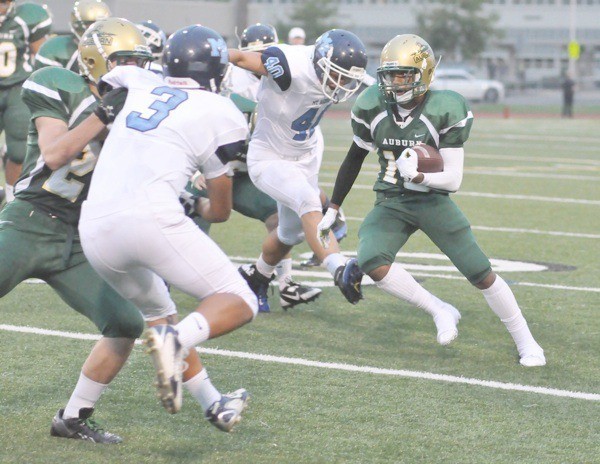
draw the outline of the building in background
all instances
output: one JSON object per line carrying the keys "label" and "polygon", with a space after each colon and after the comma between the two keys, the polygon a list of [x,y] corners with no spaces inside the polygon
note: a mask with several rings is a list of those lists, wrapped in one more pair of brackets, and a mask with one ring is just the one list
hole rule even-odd
{"label": "building in background", "polygon": [[[576,8],[574,20],[576,38],[581,47],[581,54],[576,64],[575,72],[579,86],[600,85],[600,0],[487,0],[485,13],[495,12],[499,15],[498,28],[504,31],[504,37],[487,50],[476,63],[469,63],[480,75],[497,79],[509,84],[528,85],[559,84],[561,75],[568,66],[568,44],[571,38],[570,23],[571,1]],[[169,33],[191,22],[200,23],[215,29],[227,39],[230,46],[237,46],[234,29],[242,30],[247,24],[261,22],[273,24],[290,22],[289,15],[301,0],[234,0],[224,1],[178,0],[104,0],[115,14],[136,22],[153,18]],[[339,0],[340,26],[350,29],[364,41],[370,56],[370,70],[373,74],[381,48],[389,39],[398,34],[415,32],[415,12],[441,0]],[[68,0],[45,0],[54,14],[55,29],[60,32],[68,31],[68,18],[72,2]]]}

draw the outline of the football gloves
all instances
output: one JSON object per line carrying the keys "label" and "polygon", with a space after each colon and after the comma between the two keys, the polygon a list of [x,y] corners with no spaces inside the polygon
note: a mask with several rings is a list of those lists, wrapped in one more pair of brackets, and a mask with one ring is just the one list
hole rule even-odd
{"label": "football gloves", "polygon": [[400,155],[396,162],[397,167],[399,171],[400,175],[405,182],[410,182],[420,173],[417,171],[418,163],[418,155],[414,150],[410,148],[406,148]]}
{"label": "football gloves", "polygon": [[119,113],[124,107],[128,92],[128,88],[116,88],[118,89],[111,90],[105,93],[95,109],[94,114],[100,119],[103,124],[108,125],[114,122]]}
{"label": "football gloves", "polygon": [[339,211],[333,208],[328,208],[324,216],[317,226],[317,237],[322,246],[326,249],[329,247],[330,239],[329,235],[332,227],[336,220]]}

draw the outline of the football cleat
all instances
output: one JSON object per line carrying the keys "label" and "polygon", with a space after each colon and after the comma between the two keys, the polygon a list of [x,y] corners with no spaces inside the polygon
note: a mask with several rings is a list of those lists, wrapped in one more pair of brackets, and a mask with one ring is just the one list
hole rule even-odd
{"label": "football cleat", "polygon": [[246,264],[241,266],[240,266],[238,270],[258,299],[258,311],[267,313],[270,312],[270,307],[268,301],[268,297],[267,292],[269,287],[269,283],[274,279],[274,274],[269,278],[263,275],[259,272],[254,264]]}
{"label": "football cleat", "polygon": [[546,361],[543,349],[539,345],[535,344],[535,346],[529,347],[529,349],[520,350],[520,364],[525,367],[540,367],[546,365]]}
{"label": "football cleat", "polygon": [[63,419],[64,409],[59,410],[53,419],[50,432],[51,436],[55,437],[70,438],[106,444],[117,444],[122,442],[122,437],[104,430],[97,422],[90,418],[95,409],[91,408],[83,408],[79,410],[79,417]]}
{"label": "football cleat", "polygon": [[287,280],[285,286],[280,289],[280,303],[282,308],[286,310],[299,304],[312,302],[319,297],[322,291],[321,289],[313,287],[305,286],[291,280]]}
{"label": "football cleat", "polygon": [[246,409],[249,398],[248,392],[244,389],[239,389],[234,392],[223,395],[220,400],[213,403],[206,412],[205,415],[209,422],[219,429],[226,432],[230,432],[234,426],[240,422],[242,418],[241,414]]}
{"label": "football cleat", "polygon": [[321,261],[318,259],[317,255],[313,253],[312,257],[310,259],[303,261],[300,263],[301,267],[318,267],[321,265]]}
{"label": "football cleat", "polygon": [[442,309],[434,318],[434,323],[436,324],[437,332],[437,342],[441,345],[446,346],[456,339],[458,335],[457,325],[461,317],[459,311],[451,305],[438,299],[441,305]]}
{"label": "football cleat", "polygon": [[363,297],[361,285],[362,278],[364,274],[360,269],[356,258],[349,259],[345,265],[339,267],[335,272],[334,280],[336,285],[339,287],[342,293],[349,302],[356,305]]}
{"label": "football cleat", "polygon": [[183,349],[177,338],[177,331],[172,325],[156,325],[147,330],[145,336],[146,352],[151,355],[157,375],[155,384],[158,392],[158,396],[164,407],[169,413],[174,414],[180,410],[182,403],[182,376],[184,360],[187,355],[187,350]]}

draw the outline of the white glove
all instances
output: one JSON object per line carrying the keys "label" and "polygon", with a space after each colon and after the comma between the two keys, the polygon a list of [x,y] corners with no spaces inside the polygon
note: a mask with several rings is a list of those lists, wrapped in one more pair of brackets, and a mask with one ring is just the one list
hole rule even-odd
{"label": "white glove", "polygon": [[207,186],[206,184],[206,180],[204,176],[200,171],[196,171],[196,173],[192,176],[191,181],[192,184],[196,189],[201,190],[206,190]]}
{"label": "white glove", "polygon": [[328,208],[323,218],[319,223],[317,227],[317,237],[320,242],[325,249],[329,248],[330,239],[329,235],[332,227],[336,219],[339,211],[333,208]]}
{"label": "white glove", "polygon": [[419,174],[417,170],[418,162],[418,155],[414,150],[410,148],[406,148],[400,155],[396,162],[397,167],[399,171],[400,175],[405,182],[409,182],[413,179]]}

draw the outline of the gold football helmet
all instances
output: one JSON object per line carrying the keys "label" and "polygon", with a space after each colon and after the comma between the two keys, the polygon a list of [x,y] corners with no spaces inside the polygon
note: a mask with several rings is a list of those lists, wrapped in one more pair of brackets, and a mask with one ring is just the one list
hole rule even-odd
{"label": "gold football helmet", "polygon": [[111,12],[109,6],[101,0],[81,0],[75,2],[71,11],[70,26],[72,33],[80,40],[86,29],[98,20],[109,18],[111,16]]}
{"label": "gold football helmet", "polygon": [[427,42],[419,36],[412,34],[405,34],[397,36],[388,42],[383,49],[381,55],[380,66],[377,71],[380,92],[383,94],[387,103],[394,103],[405,104],[410,102],[415,98],[426,93],[433,80],[436,64],[433,51]]}
{"label": "gold football helmet", "polygon": [[109,18],[95,22],[84,34],[79,43],[79,54],[78,58],[80,73],[94,83],[98,83],[101,77],[113,67],[112,60],[116,61],[116,65],[123,64],[132,64],[142,67],[153,59],[150,49],[147,45],[146,40],[135,24],[125,19],[119,18]]}

